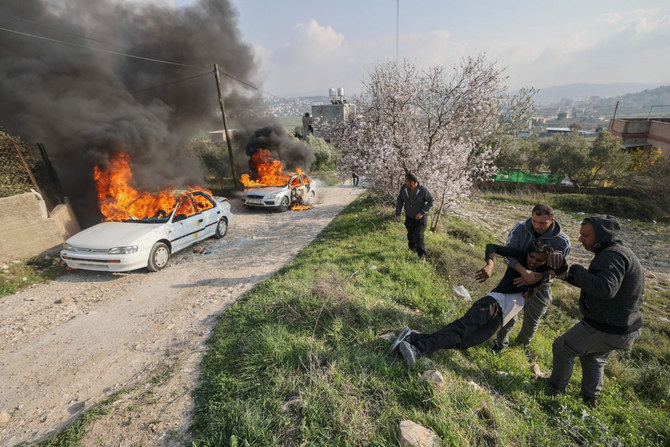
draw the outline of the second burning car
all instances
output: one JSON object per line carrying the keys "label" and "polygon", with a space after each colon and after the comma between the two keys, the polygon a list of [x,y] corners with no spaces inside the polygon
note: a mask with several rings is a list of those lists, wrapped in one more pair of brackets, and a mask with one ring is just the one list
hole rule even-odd
{"label": "second burning car", "polygon": [[279,186],[268,186],[262,185],[249,187],[245,189],[242,197],[242,201],[246,206],[262,208],[277,209],[280,211],[285,211],[293,206],[306,206],[310,207],[314,204],[316,193],[315,183],[305,173],[297,173],[290,176],[288,181],[285,185]]}

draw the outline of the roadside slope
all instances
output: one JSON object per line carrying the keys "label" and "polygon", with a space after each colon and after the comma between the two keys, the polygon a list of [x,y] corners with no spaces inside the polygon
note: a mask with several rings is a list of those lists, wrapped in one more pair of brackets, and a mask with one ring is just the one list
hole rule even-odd
{"label": "roadside slope", "polygon": [[[191,406],[189,393],[198,377],[198,366],[209,334],[218,316],[248,290],[269,277],[294,257],[347,205],[362,193],[362,189],[348,186],[322,188],[315,208],[302,212],[270,213],[243,209],[237,200],[233,201],[235,216],[228,235],[222,240],[208,240],[201,244],[206,254],[196,254],[190,248],[176,255],[167,269],[151,274],[142,271],[120,274],[73,271],[51,282],[31,287],[0,300],[0,410],[11,418],[0,430],[0,445],[39,441],[70,424],[84,413],[122,389],[132,389],[115,403],[120,409],[124,402],[145,405],[145,410],[128,413],[128,407],[118,419],[114,410],[96,421],[84,441],[85,445],[131,445],[182,444]],[[161,386],[160,394],[153,390],[147,399],[147,384]]]}

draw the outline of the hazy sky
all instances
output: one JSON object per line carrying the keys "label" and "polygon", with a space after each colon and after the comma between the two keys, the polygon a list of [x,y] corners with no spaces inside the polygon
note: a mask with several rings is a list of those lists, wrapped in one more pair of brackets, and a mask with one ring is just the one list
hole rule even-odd
{"label": "hazy sky", "polygon": [[[498,0],[475,0],[460,2],[440,0],[399,0],[399,58],[406,58],[420,66],[439,65],[451,66],[463,57],[483,52],[507,71],[509,86],[514,89],[524,86],[544,87],[579,82],[602,83],[629,82],[670,84],[670,2],[645,0],[563,0],[559,1],[529,0],[502,1]],[[231,0],[239,11],[238,24],[244,39],[255,49],[265,90],[281,96],[319,92],[326,94],[329,87],[344,87],[349,94],[358,91],[365,75],[374,64],[396,58],[396,0]],[[190,0],[175,0],[180,5]]]}

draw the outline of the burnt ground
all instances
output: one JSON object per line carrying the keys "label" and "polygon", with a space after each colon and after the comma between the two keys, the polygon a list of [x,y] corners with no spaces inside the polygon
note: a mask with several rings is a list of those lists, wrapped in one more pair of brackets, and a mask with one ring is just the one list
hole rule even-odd
{"label": "burnt ground", "polygon": [[168,446],[188,444],[192,406],[191,391],[195,388],[206,343],[219,315],[254,286],[268,278],[297,255],[341,211],[364,190],[349,185],[321,188],[314,208],[306,211],[281,213],[247,209],[236,199],[232,199],[234,217],[227,236],[221,240],[209,239],[195,246],[203,252],[188,248],[175,255],[166,269],[152,274],[142,270],[126,273],[72,271],[50,282],[33,286],[0,300],[0,445],[32,444],[59,431],[113,395],[116,400],[105,405],[105,414],[92,421],[81,444],[85,446]]}

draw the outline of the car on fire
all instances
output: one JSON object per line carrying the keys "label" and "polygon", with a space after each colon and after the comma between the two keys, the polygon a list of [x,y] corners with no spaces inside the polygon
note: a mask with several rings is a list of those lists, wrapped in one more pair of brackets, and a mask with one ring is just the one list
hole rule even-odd
{"label": "car on fire", "polygon": [[315,203],[316,189],[314,182],[304,173],[290,175],[289,181],[285,185],[279,186],[255,186],[246,188],[242,196],[242,203],[249,207],[276,209],[283,212],[290,208],[293,204],[298,205],[311,206]]}
{"label": "car on fire", "polygon": [[174,207],[169,213],[161,210],[151,217],[134,217],[121,221],[109,221],[100,223],[82,231],[66,240],[60,254],[61,258],[70,268],[77,269],[117,272],[129,271],[147,267],[149,271],[157,271],[166,267],[171,255],[195,243],[210,237],[223,238],[226,234],[233,217],[230,204],[226,198],[213,196],[203,191],[178,191]]}

